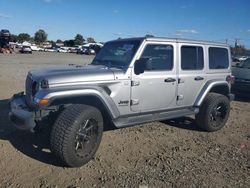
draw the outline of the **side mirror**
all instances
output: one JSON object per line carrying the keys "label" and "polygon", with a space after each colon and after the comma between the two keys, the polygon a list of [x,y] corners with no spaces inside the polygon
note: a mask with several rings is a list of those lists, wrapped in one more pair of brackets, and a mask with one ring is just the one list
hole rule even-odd
{"label": "side mirror", "polygon": [[149,60],[149,58],[141,58],[135,62],[134,67],[134,72],[137,76],[138,75],[142,73],[144,73],[144,72],[147,68],[147,63]]}

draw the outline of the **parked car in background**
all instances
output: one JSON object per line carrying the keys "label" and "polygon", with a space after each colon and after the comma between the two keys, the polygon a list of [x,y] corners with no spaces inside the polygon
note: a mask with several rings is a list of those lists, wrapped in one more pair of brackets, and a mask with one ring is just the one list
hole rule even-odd
{"label": "parked car in background", "polygon": [[63,53],[67,53],[69,51],[67,49],[61,48],[57,48],[57,52]]}
{"label": "parked car in background", "polygon": [[43,51],[43,49],[39,47],[38,47],[35,45],[31,45],[30,47],[32,51]]}
{"label": "parked car in background", "polygon": [[78,48],[76,53],[78,54],[93,55],[95,54],[95,50],[89,47],[81,47],[83,48]]}
{"label": "parked car in background", "polygon": [[76,53],[79,54],[84,54],[84,52],[85,48],[81,47],[77,48],[77,49]]}
{"label": "parked car in background", "polygon": [[32,54],[32,50],[30,46],[22,46],[22,48],[18,51],[21,53],[28,53]]}
{"label": "parked car in background", "polygon": [[239,57],[235,56],[232,56],[232,66],[236,66],[236,64],[240,63]]}
{"label": "parked car in background", "polygon": [[81,54],[81,49],[79,47],[76,52],[76,54]]}
{"label": "parked car in background", "polygon": [[244,61],[248,58],[250,57],[247,56],[242,56],[238,58],[240,62],[241,61]]}
{"label": "parked car in background", "polygon": [[232,87],[233,91],[242,93],[243,94],[248,94],[250,98],[250,58],[249,58],[242,62],[241,62],[234,67],[232,67],[232,73],[235,77],[235,83]]}
{"label": "parked car in background", "polygon": [[69,48],[68,52],[71,53],[77,53],[77,49],[73,47],[74,48]]}
{"label": "parked car in background", "polygon": [[57,52],[56,48],[45,48],[44,51],[47,52]]}
{"label": "parked car in background", "polygon": [[95,50],[89,47],[88,46],[84,52],[84,54],[89,55],[95,55]]}

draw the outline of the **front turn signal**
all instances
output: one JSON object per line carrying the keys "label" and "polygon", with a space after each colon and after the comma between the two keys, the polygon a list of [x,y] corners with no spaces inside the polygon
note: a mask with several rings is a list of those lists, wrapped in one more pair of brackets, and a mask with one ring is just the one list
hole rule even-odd
{"label": "front turn signal", "polygon": [[40,105],[45,105],[49,103],[49,99],[47,98],[42,98],[44,99],[40,99],[38,103]]}

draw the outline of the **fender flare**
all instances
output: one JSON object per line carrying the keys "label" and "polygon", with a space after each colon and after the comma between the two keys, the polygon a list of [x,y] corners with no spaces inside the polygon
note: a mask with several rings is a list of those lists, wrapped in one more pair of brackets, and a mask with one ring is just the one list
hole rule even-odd
{"label": "fender flare", "polygon": [[114,102],[108,94],[103,88],[97,87],[84,87],[80,88],[72,88],[67,90],[63,89],[58,90],[53,89],[45,91],[46,90],[43,90],[37,93],[35,97],[36,102],[37,101],[41,99],[45,98],[49,99],[49,104],[45,105],[47,106],[50,106],[55,100],[60,99],[69,98],[90,96],[97,97],[105,107],[110,115],[112,119],[114,119],[120,116],[120,113],[117,107]]}
{"label": "fender flare", "polygon": [[219,86],[226,86],[230,92],[229,87],[230,89],[228,82],[226,81],[218,80],[214,81],[216,80],[211,80],[207,82],[201,90],[195,101],[194,106],[199,107],[202,103],[206,96],[214,87]]}

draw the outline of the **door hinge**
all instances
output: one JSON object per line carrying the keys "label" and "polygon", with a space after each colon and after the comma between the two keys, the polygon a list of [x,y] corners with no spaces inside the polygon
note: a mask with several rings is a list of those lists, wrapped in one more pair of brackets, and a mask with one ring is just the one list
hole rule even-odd
{"label": "door hinge", "polygon": [[131,81],[131,86],[139,86],[140,85],[140,81]]}
{"label": "door hinge", "polygon": [[179,85],[181,83],[184,83],[184,79],[179,78],[178,81]]}
{"label": "door hinge", "polygon": [[138,105],[139,103],[139,99],[132,99],[131,101],[131,105]]}
{"label": "door hinge", "polygon": [[177,100],[183,100],[184,98],[184,96],[182,95],[178,95],[177,98]]}

